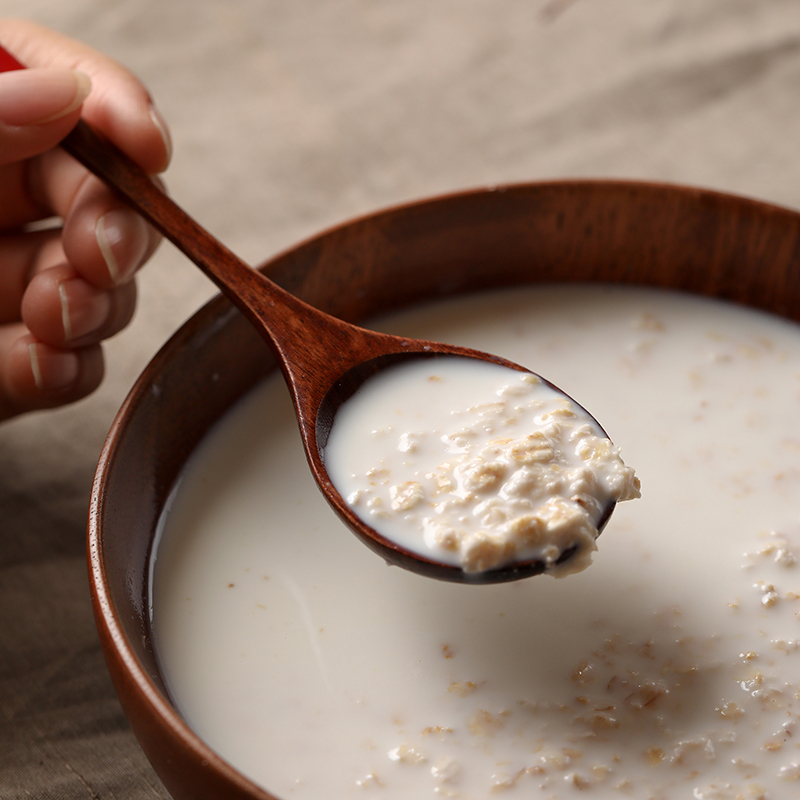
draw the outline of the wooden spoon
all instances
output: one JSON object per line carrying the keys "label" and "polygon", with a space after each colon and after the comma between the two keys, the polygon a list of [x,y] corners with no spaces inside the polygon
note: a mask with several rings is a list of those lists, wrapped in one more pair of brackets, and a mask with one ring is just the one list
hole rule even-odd
{"label": "wooden spoon", "polygon": [[[136,163],[82,120],[61,143],[62,148],[124,198],[140,214],[200,268],[245,315],[272,348],[290,390],[310,468],[327,501],[354,533],[388,562],[429,577],[456,582],[481,583],[506,582],[541,573],[548,567],[543,560],[527,560],[479,573],[467,573],[459,567],[433,560],[404,548],[381,535],[357,516],[332,484],[324,465],[324,449],[338,408],[370,377],[399,360],[416,357],[458,356],[487,361],[524,372],[531,371],[495,355],[456,346],[374,332],[337,319],[301,301],[240,260],[169,198]],[[0,72],[25,68],[0,46]],[[612,500],[605,508],[597,527],[601,532],[616,505]],[[559,566],[574,555],[574,546],[561,554]]]}

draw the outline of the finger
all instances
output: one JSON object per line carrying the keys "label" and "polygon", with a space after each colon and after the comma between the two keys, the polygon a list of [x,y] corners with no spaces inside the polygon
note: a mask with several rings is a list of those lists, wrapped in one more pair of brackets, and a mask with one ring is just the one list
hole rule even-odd
{"label": "finger", "polygon": [[51,214],[64,219],[63,244],[67,259],[84,278],[97,286],[108,287],[125,283],[156,249],[161,237],[137,214],[119,200],[99,179],[88,175],[80,165],[59,149],[43,155],[30,169],[31,193],[38,194],[37,202]]}
{"label": "finger", "polygon": [[88,76],[71,70],[46,68],[42,69],[12,71],[0,74],[0,163],[6,164],[32,157],[56,146],[78,120],[82,103],[90,93],[91,82]]}
{"label": "finger", "polygon": [[56,407],[79,400],[94,391],[102,380],[104,369],[102,351],[98,345],[72,350],[59,350],[39,342],[20,325],[0,328],[0,420],[33,410]]}
{"label": "finger", "polygon": [[107,288],[124,285],[153,253],[162,239],[160,235],[129,207],[121,203],[115,195],[97,179],[92,177],[83,183],[67,209],[57,208],[57,213],[65,218],[63,230],[63,246],[67,259],[79,274],[95,286]]}
{"label": "finger", "polygon": [[133,281],[113,290],[99,289],[84,281],[69,265],[65,264],[42,271],[34,276],[26,290],[21,305],[22,321],[37,340],[52,347],[79,347],[98,343],[122,330],[132,318],[136,301],[136,287]]}
{"label": "finger", "polygon": [[44,216],[40,207],[28,191],[26,161],[55,147],[77,123],[80,115],[80,107],[91,87],[88,77],[69,70],[42,69],[38,70],[23,70],[0,74],[0,184],[3,188],[0,198],[0,228],[13,229]]}
{"label": "finger", "polygon": [[91,176],[76,162],[59,149],[46,154],[31,164],[29,170],[30,194],[34,195],[42,216],[54,216],[64,219],[63,244],[67,259],[85,279],[96,286],[108,288],[128,282],[135,272],[154,252],[160,241],[160,236],[98,179]]}
{"label": "finger", "polygon": [[24,20],[0,20],[0,42],[20,61],[28,67],[60,67],[78,71],[88,75],[92,83],[92,91],[83,104],[83,116],[93,126],[109,138],[148,172],[154,174],[165,170],[171,157],[171,144],[168,129],[145,88],[135,76],[116,62],[88,47],[38,25]]}
{"label": "finger", "polygon": [[[77,214],[76,231],[63,237],[61,228],[0,236],[0,324],[21,320],[21,305],[29,286],[40,273],[68,264],[72,271],[87,283],[86,292],[92,287],[110,289],[130,283],[130,276],[153,253],[160,237],[133,212],[125,207],[101,205],[93,213]],[[114,294],[115,304],[132,302],[136,290]],[[113,320],[105,336],[117,332],[121,313],[115,306]],[[51,343],[59,343],[33,320],[38,335]],[[67,257],[63,244],[64,238],[70,243],[71,261]],[[53,303],[49,300],[45,307],[47,315],[53,314]],[[85,325],[75,325],[73,331],[86,331]],[[33,303],[38,294],[32,294],[26,302]]]}

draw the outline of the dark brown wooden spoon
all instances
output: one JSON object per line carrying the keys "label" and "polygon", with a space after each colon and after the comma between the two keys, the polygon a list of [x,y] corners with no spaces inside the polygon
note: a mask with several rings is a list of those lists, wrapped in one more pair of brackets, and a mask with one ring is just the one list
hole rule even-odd
{"label": "dark brown wooden spoon", "polygon": [[[459,567],[435,561],[400,546],[378,533],[357,516],[332,484],[325,467],[324,450],[337,410],[366,380],[391,364],[412,357],[460,356],[487,361],[525,372],[531,371],[497,356],[461,347],[374,332],[337,319],[301,301],[240,260],[177,205],[135,162],[81,120],[60,146],[121,196],[140,214],[200,268],[257,328],[274,352],[291,393],[308,462],[314,476],[327,501],[357,536],[388,562],[429,577],[456,582],[485,583],[506,582],[542,573],[547,565],[542,560],[527,560],[479,573],[467,573]],[[0,47],[0,72],[25,67]],[[601,532],[616,504],[609,502],[597,527]],[[575,548],[567,549],[558,560],[559,565],[573,556]]]}

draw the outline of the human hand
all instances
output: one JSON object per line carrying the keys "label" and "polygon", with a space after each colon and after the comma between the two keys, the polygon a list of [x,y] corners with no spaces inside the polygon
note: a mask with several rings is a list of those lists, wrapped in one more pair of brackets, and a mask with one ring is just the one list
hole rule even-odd
{"label": "human hand", "polygon": [[64,405],[88,395],[101,383],[104,369],[101,342],[121,330],[131,319],[137,298],[133,275],[154,251],[160,237],[106,187],[57,146],[82,116],[151,174],[165,170],[171,155],[169,133],[142,83],[117,63],[84,45],[27,21],[0,20],[0,44],[30,69],[0,74],[0,421],[27,411]]}

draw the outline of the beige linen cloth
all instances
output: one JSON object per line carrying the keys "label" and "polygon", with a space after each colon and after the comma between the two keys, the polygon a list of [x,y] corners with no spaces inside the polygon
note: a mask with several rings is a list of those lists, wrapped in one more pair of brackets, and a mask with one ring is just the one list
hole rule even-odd
{"label": "beige linen cloth", "polygon": [[[467,187],[558,177],[626,177],[681,182],[724,189],[800,208],[800,2],[793,0],[215,0],[4,0],[0,14],[28,17],[83,40],[123,61],[147,83],[174,132],[175,156],[166,180],[177,200],[240,255],[254,263],[331,224],[395,202]],[[171,333],[213,293],[211,285],[172,248],[165,244],[141,276],[138,317],[107,348],[108,378],[97,395],[72,407],[0,424],[0,798],[163,798],[167,796],[127,728],[105,670],[91,615],[84,554],[85,519],[91,478],[106,431],[134,378]]]}

